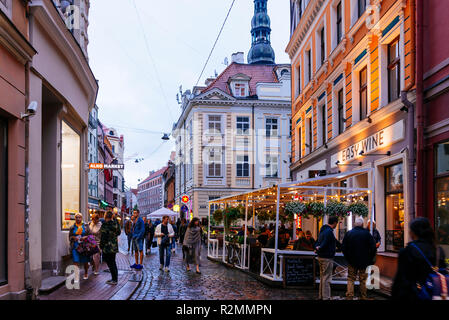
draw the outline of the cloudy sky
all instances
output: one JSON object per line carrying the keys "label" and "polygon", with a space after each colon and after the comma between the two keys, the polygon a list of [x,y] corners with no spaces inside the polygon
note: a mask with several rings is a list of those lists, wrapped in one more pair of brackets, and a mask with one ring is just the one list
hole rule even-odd
{"label": "cloudy sky", "polygon": [[[89,34],[89,55],[91,67],[100,85],[100,89],[97,101],[100,119],[106,126],[114,127],[125,136],[125,178],[127,187],[136,187],[138,180],[147,177],[149,171],[158,169],[167,163],[170,153],[174,148],[174,141],[162,142],[162,132],[170,133],[174,122],[178,119],[181,110],[175,98],[181,84],[184,90],[190,89],[195,85],[231,4],[232,0],[97,0],[91,2]],[[206,78],[220,72],[225,68],[224,61],[226,56],[230,60],[231,54],[240,51],[245,52],[245,60],[251,44],[250,25],[254,9],[252,0],[236,0],[226,25],[200,82],[202,85]],[[275,51],[277,63],[290,63],[285,51],[289,38],[289,0],[268,0],[268,8],[272,23],[272,45]],[[136,158],[144,158],[141,162],[135,163]]]}

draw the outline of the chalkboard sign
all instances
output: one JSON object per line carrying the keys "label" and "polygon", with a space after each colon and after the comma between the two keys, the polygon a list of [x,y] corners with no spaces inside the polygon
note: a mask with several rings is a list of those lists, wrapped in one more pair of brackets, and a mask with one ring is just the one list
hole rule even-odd
{"label": "chalkboard sign", "polygon": [[284,286],[294,287],[315,286],[315,261],[313,257],[284,256]]}

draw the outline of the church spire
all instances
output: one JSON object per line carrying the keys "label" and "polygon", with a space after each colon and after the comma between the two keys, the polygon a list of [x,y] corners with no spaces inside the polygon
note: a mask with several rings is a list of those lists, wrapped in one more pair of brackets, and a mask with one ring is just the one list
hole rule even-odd
{"label": "church spire", "polygon": [[255,8],[254,12],[254,16],[252,19],[252,27],[251,31],[252,39],[252,45],[250,50],[248,54],[248,64],[275,64],[275,56],[274,51],[271,46],[270,36],[271,34],[271,22],[269,17],[267,13],[267,0],[254,0],[254,4]]}

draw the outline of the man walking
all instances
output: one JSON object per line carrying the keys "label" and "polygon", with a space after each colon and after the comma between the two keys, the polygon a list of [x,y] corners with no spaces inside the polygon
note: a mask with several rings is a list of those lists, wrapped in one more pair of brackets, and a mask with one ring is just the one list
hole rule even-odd
{"label": "man walking", "polygon": [[366,283],[368,274],[367,274],[366,270],[368,266],[373,264],[374,259],[376,252],[376,243],[373,237],[368,230],[363,228],[364,223],[363,218],[359,217],[355,220],[353,229],[346,233],[343,240],[342,250],[346,260],[348,261],[348,274],[347,291],[346,296],[348,300],[352,300],[354,297],[354,283],[357,277],[359,278],[361,299],[366,301],[367,297],[367,290]]}
{"label": "man walking", "polygon": [[[143,246],[145,231],[145,224],[142,218],[139,217],[140,213],[138,209],[134,211],[134,222],[132,230],[132,236],[133,248],[135,255],[135,264],[130,267],[135,269],[140,270],[143,268]],[[139,262],[139,254],[140,256],[140,265]]]}
{"label": "man walking", "polygon": [[127,218],[125,225],[125,233],[127,237],[128,243],[128,254],[129,254],[132,247],[132,229],[133,223],[132,218],[128,219]]}
{"label": "man walking", "polygon": [[332,279],[333,264],[333,260],[335,256],[336,250],[336,246],[339,244],[334,235],[334,230],[338,223],[338,217],[332,216],[328,219],[328,223],[321,228],[319,236],[317,241],[315,244],[315,250],[318,256],[318,260],[320,272],[319,300],[331,300],[331,292],[330,283]]}
{"label": "man walking", "polygon": [[[156,229],[155,234],[158,240],[160,260],[160,271],[165,267],[165,272],[169,272],[170,259],[171,255],[171,241],[175,234],[172,226],[169,222],[169,216],[163,216],[162,223],[157,225]],[[165,255],[165,259],[164,258]],[[165,264],[164,261],[165,260]]]}

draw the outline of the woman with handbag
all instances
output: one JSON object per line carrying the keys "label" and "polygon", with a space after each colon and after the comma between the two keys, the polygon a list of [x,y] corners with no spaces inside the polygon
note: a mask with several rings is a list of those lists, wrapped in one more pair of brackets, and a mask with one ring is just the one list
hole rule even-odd
{"label": "woman with handbag", "polygon": [[85,272],[83,280],[88,280],[88,273],[89,263],[90,257],[79,253],[77,249],[82,241],[86,240],[89,233],[88,225],[87,227],[83,222],[83,217],[81,213],[77,213],[75,216],[75,224],[70,228],[69,233],[69,238],[73,261],[76,266],[80,268],[80,264],[83,264]]}
{"label": "woman with handbag", "polygon": [[183,248],[186,265],[186,270],[190,272],[190,264],[196,264],[196,273],[201,274],[199,267],[200,263],[201,247],[201,241],[202,231],[199,218],[195,217],[189,224],[186,231],[183,244]]}
{"label": "woman with handbag", "polygon": [[[100,229],[102,224],[97,213],[96,213],[92,215],[92,221],[89,225],[89,234],[93,236],[98,247],[100,243]],[[92,255],[92,265],[94,272],[95,277],[99,274],[100,260],[100,256],[101,254],[102,253],[98,252]]]}

